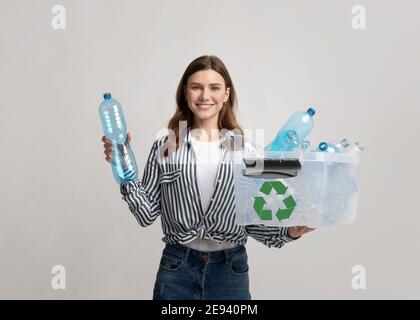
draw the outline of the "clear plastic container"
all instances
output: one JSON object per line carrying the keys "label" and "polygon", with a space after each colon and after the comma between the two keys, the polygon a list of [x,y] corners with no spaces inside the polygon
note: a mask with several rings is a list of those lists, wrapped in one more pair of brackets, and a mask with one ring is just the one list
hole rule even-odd
{"label": "clear plastic container", "polygon": [[235,150],[233,159],[235,191],[236,223],[241,225],[260,224],[279,226],[292,226],[303,225],[311,227],[318,227],[350,223],[355,219],[357,211],[358,191],[359,154],[351,154],[316,152],[271,152],[249,153],[245,154]]}

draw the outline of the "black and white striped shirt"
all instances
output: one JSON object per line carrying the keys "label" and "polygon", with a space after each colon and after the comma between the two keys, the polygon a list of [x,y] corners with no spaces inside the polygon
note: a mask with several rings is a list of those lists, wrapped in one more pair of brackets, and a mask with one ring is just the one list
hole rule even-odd
{"label": "black and white striped shirt", "polygon": [[288,236],[288,227],[282,227],[259,225],[236,225],[235,220],[234,186],[232,161],[226,155],[230,150],[231,140],[234,135],[233,131],[226,131],[221,142],[224,147],[217,171],[215,186],[207,209],[203,210],[197,178],[197,171],[194,153],[191,143],[191,136],[189,132],[183,139],[178,150],[167,157],[162,156],[165,146],[166,136],[159,138],[154,142],[147,161],[142,180],[137,180],[129,182],[120,186],[122,198],[127,204],[141,226],[151,225],[160,215],[164,236],[162,240],[169,244],[184,244],[196,238],[220,241],[229,241],[238,244],[246,244],[248,235],[269,247],[282,247],[285,243],[295,240]]}

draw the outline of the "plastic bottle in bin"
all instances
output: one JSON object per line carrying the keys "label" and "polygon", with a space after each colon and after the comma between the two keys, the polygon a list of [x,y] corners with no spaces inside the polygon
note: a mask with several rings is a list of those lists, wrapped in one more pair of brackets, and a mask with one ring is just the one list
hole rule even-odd
{"label": "plastic bottle in bin", "polygon": [[318,151],[334,153],[339,153],[341,152],[350,145],[349,141],[345,138],[338,143],[339,144],[335,144],[328,142],[324,142],[326,141],[321,142],[318,147]]}
{"label": "plastic bottle in bin", "polygon": [[310,149],[311,145],[309,140],[303,140],[300,145],[301,149],[308,151],[310,151]]}
{"label": "plastic bottle in bin", "polygon": [[103,94],[104,100],[99,107],[99,112],[104,134],[108,139],[112,141],[113,147],[111,166],[114,177],[117,183],[125,183],[137,179],[138,173],[136,161],[130,145],[126,138],[127,136],[127,128],[121,104],[116,100],[112,98],[110,93]]}
{"label": "plastic bottle in bin", "polygon": [[280,129],[275,138],[269,145],[265,147],[265,151],[291,151],[301,146],[302,141],[304,141],[311,131],[313,127],[313,117],[316,111],[312,107],[305,111],[297,112],[292,115],[288,120],[284,126]]}
{"label": "plastic bottle in bin", "polygon": [[355,142],[354,145],[353,145],[345,150],[345,153],[352,154],[356,154],[360,153],[365,150],[365,147],[359,142]]}

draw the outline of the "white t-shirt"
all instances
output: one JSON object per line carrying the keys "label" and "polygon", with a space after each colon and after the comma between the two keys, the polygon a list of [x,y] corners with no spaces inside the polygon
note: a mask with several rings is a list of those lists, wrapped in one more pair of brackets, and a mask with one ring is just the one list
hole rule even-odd
{"label": "white t-shirt", "polygon": [[[206,212],[213,192],[216,179],[217,171],[223,150],[220,147],[221,140],[207,142],[209,141],[199,141],[193,138],[191,140],[197,163],[197,178],[200,191],[202,205],[204,212]],[[198,238],[184,245],[193,249],[201,251],[216,251],[235,247],[237,245],[231,242],[227,242],[211,240],[203,240]]]}
{"label": "white t-shirt", "polygon": [[191,139],[195,154],[197,163],[197,177],[200,191],[202,206],[205,213],[207,210],[214,187],[218,167],[222,153],[222,149],[220,147],[220,140],[208,142],[206,141],[200,141],[193,139]]}

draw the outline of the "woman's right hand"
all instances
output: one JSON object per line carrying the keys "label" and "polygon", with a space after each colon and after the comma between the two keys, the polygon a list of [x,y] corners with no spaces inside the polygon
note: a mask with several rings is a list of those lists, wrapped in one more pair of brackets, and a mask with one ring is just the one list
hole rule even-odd
{"label": "woman's right hand", "polygon": [[[112,155],[112,141],[106,138],[108,137],[104,136],[103,136],[101,140],[104,144],[104,153],[106,157],[105,160],[111,163]],[[131,137],[132,139],[131,133],[127,133],[127,139],[130,144],[131,141]]]}

